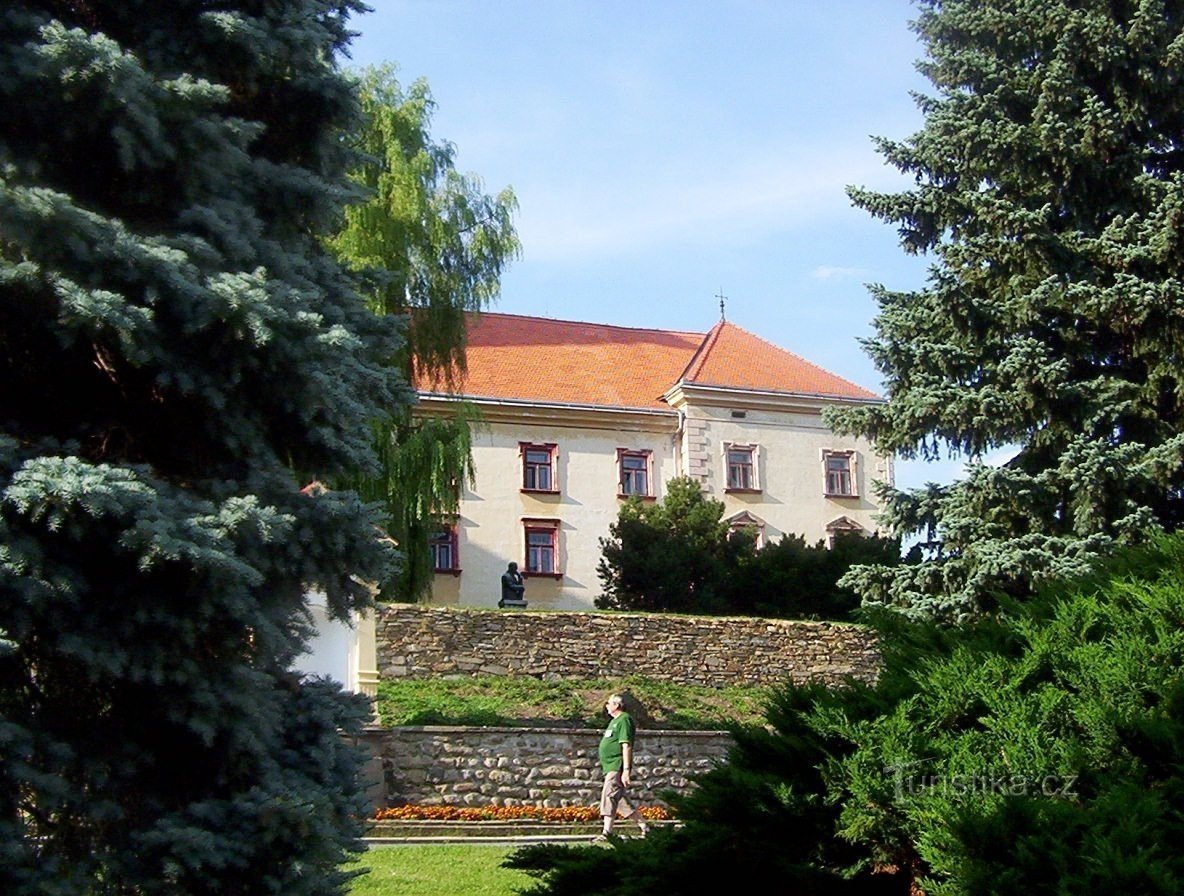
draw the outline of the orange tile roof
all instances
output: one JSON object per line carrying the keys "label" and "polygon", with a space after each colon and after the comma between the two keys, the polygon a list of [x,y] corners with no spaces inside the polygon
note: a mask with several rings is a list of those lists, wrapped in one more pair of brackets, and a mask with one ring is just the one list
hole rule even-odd
{"label": "orange tile roof", "polygon": [[721,321],[706,337],[701,348],[682,376],[685,381],[698,385],[772,392],[829,396],[857,399],[876,400],[877,395],[794,354],[778,347],[731,323]]}
{"label": "orange tile roof", "polygon": [[[678,382],[771,392],[820,394],[846,398],[875,399],[872,393],[723,321],[708,334],[614,326],[498,313],[485,313],[469,317],[467,356],[468,373],[460,390],[466,397],[583,405],[667,410],[661,396]],[[422,381],[415,386],[423,392],[445,391],[438,384]]]}

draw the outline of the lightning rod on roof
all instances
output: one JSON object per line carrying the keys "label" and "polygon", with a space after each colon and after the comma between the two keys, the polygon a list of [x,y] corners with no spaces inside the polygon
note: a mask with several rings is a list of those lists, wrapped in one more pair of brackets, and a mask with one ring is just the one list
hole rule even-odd
{"label": "lightning rod on roof", "polygon": [[720,310],[721,321],[726,321],[725,308],[726,297],[723,293],[721,285],[720,292],[715,297],[720,300],[719,304]]}

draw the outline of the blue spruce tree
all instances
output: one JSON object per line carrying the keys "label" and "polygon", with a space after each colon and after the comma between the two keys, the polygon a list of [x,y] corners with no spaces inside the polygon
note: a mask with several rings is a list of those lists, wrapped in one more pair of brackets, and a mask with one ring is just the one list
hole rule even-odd
{"label": "blue spruce tree", "polygon": [[[920,0],[915,29],[927,52],[919,68],[933,84],[933,94],[918,99],[926,121],[918,133],[902,141],[879,140],[882,156],[914,181],[904,193],[851,192],[854,203],[898,228],[904,249],[934,258],[927,284],[913,293],[875,289],[880,309],[868,350],[884,376],[889,399],[885,405],[841,412],[831,419],[838,429],[870,436],[883,451],[933,458],[945,451],[970,461],[971,475],[953,486],[887,494],[886,519],[899,535],[918,529],[930,535],[927,563],[853,572],[847,581],[869,602],[956,620],[992,608],[1000,597],[1026,599],[1041,582],[1080,573],[1115,547],[1184,525],[1184,384],[1180,360],[1184,334],[1184,244],[1180,240],[1184,192],[1184,5],[1178,2],[1070,2],[1062,0]],[[981,463],[990,453],[1007,449],[1015,454],[1002,468]]]}
{"label": "blue spruce tree", "polygon": [[364,582],[384,578],[394,558],[376,534],[373,513],[349,492],[300,489],[308,480],[377,472],[368,424],[408,402],[406,386],[388,361],[401,346],[394,323],[367,312],[348,275],[322,245],[350,195],[346,133],[357,121],[355,86],[336,67],[356,0],[117,0],[15,0],[0,9],[0,712],[0,892],[7,894],[325,894],[344,890],[340,864],[358,844],[360,806],[356,755],[343,738],[369,715],[365,702],[321,681],[302,682],[288,671],[309,634],[303,594],[319,586],[341,617],[369,600]]}

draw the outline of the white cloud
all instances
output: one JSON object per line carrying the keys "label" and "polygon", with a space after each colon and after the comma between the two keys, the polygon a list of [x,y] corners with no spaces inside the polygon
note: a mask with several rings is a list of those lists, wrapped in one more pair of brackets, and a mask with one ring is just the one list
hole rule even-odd
{"label": "white cloud", "polygon": [[867,275],[867,270],[860,268],[833,266],[820,266],[811,271],[811,278],[821,280],[856,279],[861,279]]}
{"label": "white cloud", "polygon": [[[882,161],[869,149],[843,155],[825,151],[809,155],[780,147],[740,162],[721,159],[722,151],[708,159],[668,159],[664,167],[661,158],[647,159],[651,166],[643,171],[620,171],[612,178],[593,173],[573,179],[571,170],[534,182],[520,193],[521,212],[518,226],[527,257],[536,261],[603,257],[683,243],[700,244],[739,241],[756,234],[806,225],[820,217],[847,212],[851,206],[844,189],[849,183],[871,184],[884,181]],[[829,268],[830,275],[859,273],[851,269]]]}

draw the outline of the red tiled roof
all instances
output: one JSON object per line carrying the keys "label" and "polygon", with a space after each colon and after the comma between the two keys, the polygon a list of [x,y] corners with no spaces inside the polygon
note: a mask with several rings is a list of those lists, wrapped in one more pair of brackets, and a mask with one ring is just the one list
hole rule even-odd
{"label": "red tiled roof", "polygon": [[778,347],[733,324],[721,321],[706,337],[701,348],[684,373],[682,378],[692,384],[759,391],[830,396],[874,400],[877,395],[794,354]]}
{"label": "red tiled roof", "polygon": [[[622,327],[497,313],[484,313],[470,317],[466,355],[468,371],[461,390],[466,397],[614,407],[665,409],[661,396],[678,382],[770,392],[819,394],[846,398],[875,399],[872,393],[723,321],[708,334]],[[421,391],[442,391],[436,383],[416,382]]]}

